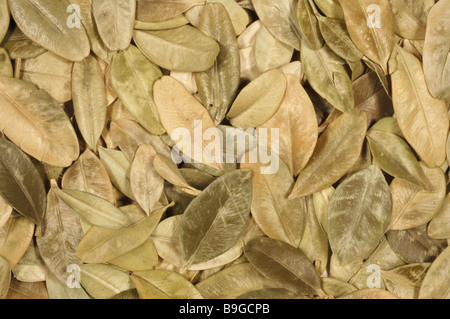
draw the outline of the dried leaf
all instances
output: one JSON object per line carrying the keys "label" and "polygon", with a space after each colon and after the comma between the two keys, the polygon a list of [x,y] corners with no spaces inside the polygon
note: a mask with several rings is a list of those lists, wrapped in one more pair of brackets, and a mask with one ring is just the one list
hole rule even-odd
{"label": "dried leaf", "polygon": [[448,56],[449,52],[448,43],[450,39],[449,21],[450,13],[450,6],[448,0],[441,0],[433,6],[428,15],[425,42],[423,48],[423,67],[426,83],[432,96],[438,99],[446,99],[450,94],[450,69],[448,61]]}
{"label": "dried leaf", "polygon": [[389,291],[403,299],[417,299],[419,294],[420,287],[430,265],[429,263],[420,263],[418,264],[411,264],[403,266],[398,267],[388,271],[381,271],[382,277],[386,286]]}
{"label": "dried leaf", "polygon": [[68,270],[69,265],[74,264],[82,264],[76,255],[76,248],[80,242],[83,235],[79,216],[61,201],[58,197],[58,189],[55,181],[52,181],[53,184],[47,196],[47,210],[44,221],[44,227],[45,231],[42,237],[36,237],[36,242],[43,260],[49,269],[61,283],[66,283],[69,275]]}
{"label": "dried leaf", "polygon": [[323,46],[324,40],[322,36],[321,30],[319,28],[319,20],[318,22],[319,15],[314,3],[309,0],[299,0],[297,7],[297,15],[301,32],[304,40],[312,50],[319,50]]}
{"label": "dried leaf", "polygon": [[286,289],[297,294],[304,295],[322,295],[324,294],[320,287],[320,280],[312,264],[309,260],[299,249],[295,248],[288,244],[272,239],[262,237],[258,237],[251,240],[244,248],[245,255],[252,265],[262,274]]}
{"label": "dried leaf", "polygon": [[242,263],[228,267],[200,282],[196,286],[199,291],[205,298],[212,299],[235,298],[245,293],[259,289],[274,288],[278,286],[278,285],[259,273],[250,263]]}
{"label": "dried leaf", "polygon": [[8,261],[4,259],[4,258],[0,256],[0,299],[5,299],[6,296],[10,285],[11,277],[11,269],[10,269]]}
{"label": "dried leaf", "polygon": [[81,284],[88,294],[95,299],[107,299],[112,297],[121,292],[134,288],[135,286],[131,280],[129,274],[112,266],[99,264],[85,264],[80,266],[81,272],[80,276],[81,280]]}
{"label": "dried leaf", "polygon": [[397,34],[406,39],[417,40],[423,40],[425,37],[428,11],[434,6],[435,2],[432,0],[389,0],[392,9],[394,25],[396,34]]}
{"label": "dried leaf", "polygon": [[21,65],[21,79],[34,83],[41,89],[45,90],[47,92],[59,103],[63,103],[72,99],[71,82],[72,67],[74,63],[66,60],[51,52],[48,51],[34,58],[26,59]]}
{"label": "dried leaf", "polygon": [[90,43],[84,28],[70,28],[66,22],[67,18],[66,12],[68,4],[66,1],[38,0],[31,0],[17,1],[9,0],[8,3],[14,20],[23,32],[32,40],[38,43],[43,47],[68,60],[73,61],[80,61],[89,55]]}
{"label": "dried leaf", "polygon": [[63,167],[67,167],[78,157],[79,147],[75,132],[67,116],[61,107],[47,92],[40,90],[32,83],[16,79],[0,77],[0,129],[10,140],[19,145],[22,150],[39,160],[51,165]]}
{"label": "dried leaf", "polygon": [[290,195],[290,199],[308,195],[324,189],[337,181],[353,166],[361,152],[363,142],[367,127],[367,117],[363,111],[355,110],[350,113],[344,113],[329,125],[323,134],[319,138],[312,156],[305,168],[300,172],[295,185]]}
{"label": "dried leaf", "polygon": [[[238,88],[240,75],[240,69],[239,50],[237,45],[236,38],[231,20],[224,6],[219,3],[208,3],[204,7],[198,28],[202,32],[216,41],[220,47],[220,51],[214,64],[211,68],[201,73],[197,73],[195,76],[200,98],[205,106],[208,110],[215,124],[219,124],[224,118],[236,94]],[[217,21],[222,21],[218,25]]]}
{"label": "dried leaf", "polygon": [[[10,22],[10,13],[7,1],[1,1],[0,6],[0,42],[2,42],[8,30],[8,29]],[[2,298],[0,298],[0,299],[4,299]]]}
{"label": "dried leaf", "polygon": [[125,50],[130,45],[136,12],[136,0],[96,0],[92,2],[92,11],[99,35],[108,49],[112,51]]}
{"label": "dried leaf", "polygon": [[420,61],[415,57],[400,47],[397,47],[397,55],[396,60],[398,64],[398,69],[392,76],[392,94],[394,109],[398,123],[406,139],[426,164],[431,167],[437,167],[443,164],[446,157],[446,140],[449,128],[449,123],[446,106],[444,101],[434,99],[430,94],[425,83],[422,67]]}
{"label": "dried leaf", "polygon": [[0,48],[0,76],[5,77],[13,77],[13,69],[11,61],[5,49],[4,48]]}
{"label": "dried leaf", "polygon": [[233,126],[245,129],[260,126],[269,120],[277,110],[285,94],[287,82],[285,75],[279,69],[274,69],[264,73],[247,85],[239,94],[232,105],[230,110],[227,115],[227,118]]}
{"label": "dried leaf", "polygon": [[30,39],[22,32],[18,26],[16,26],[11,33],[7,33],[2,43],[3,48],[4,47],[11,59],[16,59],[20,58],[23,59],[27,59],[34,58],[47,51],[47,50],[35,42]]}
{"label": "dried leaf", "polygon": [[253,0],[252,3],[257,14],[264,25],[275,37],[286,44],[291,46],[295,49],[300,50],[301,31],[298,24],[297,11],[297,0],[275,0],[277,1],[269,0]]}
{"label": "dried leaf", "polygon": [[159,22],[167,20],[181,14],[190,8],[194,6],[203,4],[206,0],[164,0],[166,1],[158,0],[136,0],[136,19],[140,21],[151,22]]}
{"label": "dried leaf", "polygon": [[[259,134],[259,143],[268,147],[279,150],[280,157],[287,165],[292,175],[296,176],[305,167],[313,152],[317,141],[318,136],[317,119],[314,107],[309,97],[306,92],[295,77],[291,75],[286,75],[287,81],[286,93],[278,109],[270,119],[265,123],[258,127],[257,134],[261,128],[267,129],[267,134]],[[271,144],[272,139],[271,135],[272,129],[279,129],[279,142],[273,146]]]}
{"label": "dried leaf", "polygon": [[307,79],[312,88],[336,108],[344,112],[351,112],[354,107],[354,99],[351,81],[346,69],[345,68],[345,61],[337,55],[326,45],[318,50],[314,50],[308,47],[307,43],[302,41],[302,48],[301,61]]}
{"label": "dried leaf", "polygon": [[419,299],[449,299],[450,297],[449,293],[450,289],[450,282],[449,278],[450,274],[450,261],[449,263],[450,255],[450,248],[446,248],[436,259],[431,265],[422,283],[419,294]]}
{"label": "dried leaf", "polygon": [[321,286],[324,292],[328,295],[334,297],[338,297],[342,295],[350,293],[356,290],[357,290],[357,288],[350,284],[342,280],[331,277],[322,277],[320,278],[321,282]]}
{"label": "dried leaf", "polygon": [[76,120],[81,133],[86,142],[92,150],[96,150],[97,144],[106,122],[107,105],[106,89],[101,70],[97,61],[92,55],[79,62],[74,63],[72,78],[72,85],[73,103]]}
{"label": "dried leaf", "polygon": [[136,30],[134,33],[134,40],[141,51],[154,63],[166,69],[175,71],[186,72],[200,72],[209,69],[213,64],[220,51],[219,45],[214,40],[197,29],[186,25],[168,30],[152,31],[144,31]]}
{"label": "dried leaf", "polygon": [[38,171],[29,158],[16,146],[7,140],[0,138],[0,196],[17,211],[40,226],[44,217],[46,209],[46,195],[43,181]]}
{"label": "dried leaf", "polygon": [[30,244],[25,253],[19,261],[12,270],[13,276],[18,280],[24,282],[40,282],[46,280],[46,273],[49,271],[45,263],[41,257],[40,251],[38,250],[35,242],[31,240]]}
{"label": "dried leaf", "polygon": [[130,45],[125,51],[119,52],[114,55],[111,64],[111,83],[121,102],[140,124],[150,132],[159,135],[165,133],[160,123],[153,99],[153,86],[156,80],[162,76],[161,69],[151,62],[134,46]]}
{"label": "dried leaf", "polygon": [[338,0],[343,9],[346,25],[351,38],[358,49],[372,61],[380,66],[385,74],[388,74],[388,68],[387,64],[393,50],[394,42],[394,25],[391,7],[388,0],[359,0],[356,2],[352,0]]}
{"label": "dried leaf", "polygon": [[11,270],[19,261],[25,253],[30,244],[31,240],[32,240],[35,227],[34,223],[29,219],[22,216],[16,217],[11,216],[7,223],[0,229],[0,257],[3,257],[8,263]]}
{"label": "dried leaf", "polygon": [[[256,222],[263,232],[271,238],[283,241],[297,248],[302,238],[305,222],[305,217],[307,208],[306,203],[304,198],[288,199],[288,196],[294,184],[294,180],[286,165],[280,160],[278,170],[271,174],[262,174],[262,163],[253,163],[249,160],[245,160],[241,165],[241,169],[250,169],[252,173],[252,195],[251,212]],[[251,158],[257,151],[254,149],[245,158]]]}
{"label": "dried leaf", "polygon": [[236,170],[229,173],[225,174],[214,181],[201,193],[192,201],[186,209],[180,222],[180,241],[182,253],[186,263],[185,267],[197,263],[208,261],[224,253],[236,243],[240,236],[247,220],[250,209],[252,192],[251,187],[251,175],[250,171],[244,170]]}
{"label": "dried leaf", "polygon": [[225,8],[232,22],[234,30],[236,35],[241,35],[250,21],[249,15],[246,10],[240,6],[235,0],[206,0],[206,3],[215,3],[217,2],[222,4]]}
{"label": "dried leaf", "polygon": [[388,229],[398,230],[414,228],[425,224],[429,222],[437,212],[443,203],[446,193],[446,183],[444,174],[440,168],[435,168],[431,169],[421,162],[421,167],[429,182],[429,186],[424,189],[398,179],[394,179],[391,183],[390,187],[393,201],[391,222]]}
{"label": "dried leaf", "polygon": [[425,225],[419,227],[403,230],[392,230],[387,233],[387,239],[394,252],[403,260],[408,263],[415,263],[432,262],[447,246],[447,240],[434,239],[428,236]]}
{"label": "dried leaf", "polygon": [[159,261],[158,258],[158,254],[155,247],[152,242],[148,239],[142,244],[136,248],[107,262],[111,264],[125,270],[132,271],[141,271],[153,269],[154,266],[158,265]]}
{"label": "dried leaf", "polygon": [[114,259],[135,249],[142,245],[149,238],[167,207],[156,210],[149,216],[130,223],[121,229],[114,230],[97,227],[92,227],[83,238],[77,248],[77,255],[84,263],[104,263]]}
{"label": "dried leaf", "polygon": [[366,258],[383,237],[389,223],[392,206],[392,201],[389,187],[380,169],[377,166],[373,165],[358,172],[346,179],[337,187],[331,198],[328,209],[328,233],[331,249],[343,266]]}
{"label": "dried leaf", "polygon": [[357,290],[355,291],[340,297],[337,299],[399,299],[399,297],[385,290],[381,289],[373,288],[374,289],[367,288],[365,289]]}
{"label": "dried leaf", "polygon": [[93,225],[95,225],[109,229],[119,229],[127,225],[129,221],[128,216],[123,213],[110,202],[95,195],[86,192],[75,190],[63,190],[57,189],[57,194],[59,198],[85,221]]}
{"label": "dried leaf", "polygon": [[65,299],[63,300],[72,299],[90,299],[89,295],[81,288],[69,288],[66,283],[61,283],[57,277],[52,273],[48,271],[45,284],[48,291],[49,299]]}
{"label": "dried leaf", "polygon": [[50,299],[44,282],[38,282],[32,283],[22,282],[17,280],[13,278],[10,285],[6,299]]}
{"label": "dried leaf", "polygon": [[[172,139],[181,138],[182,143],[178,142],[177,147],[184,155],[196,162],[206,164],[216,169],[222,170],[222,165],[203,152],[199,153],[194,149],[200,146],[198,142],[195,141],[194,136],[199,133],[203,136],[213,136],[212,131],[216,132],[214,123],[208,112],[199,101],[188,92],[182,84],[169,76],[163,76],[160,80],[156,81],[154,88],[154,100],[163,126]],[[201,142],[202,149],[209,145],[204,138]],[[216,140],[210,144],[217,145],[217,134]],[[182,133],[178,128],[183,128]],[[186,137],[190,141],[185,141]],[[189,148],[184,146],[189,144]],[[209,133],[205,132],[209,129]],[[189,132],[189,136],[185,136]],[[213,155],[217,157],[217,153]]]}
{"label": "dried leaf", "polygon": [[438,211],[434,216],[430,222],[428,226],[428,232],[429,236],[433,238],[440,239],[450,238],[450,196],[448,193],[442,205]]}

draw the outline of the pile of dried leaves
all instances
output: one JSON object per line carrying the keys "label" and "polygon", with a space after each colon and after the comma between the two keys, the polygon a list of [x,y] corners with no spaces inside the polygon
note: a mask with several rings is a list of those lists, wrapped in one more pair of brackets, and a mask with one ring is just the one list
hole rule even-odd
{"label": "pile of dried leaves", "polygon": [[[450,298],[450,198],[447,194],[450,87],[450,0],[166,0],[1,0],[0,11],[0,298]],[[244,137],[253,127],[261,145],[278,152],[280,159],[277,170],[266,175],[262,169],[268,163],[245,161],[257,148],[223,150],[223,161],[208,163],[193,150],[181,149],[183,155],[196,161],[177,164],[172,160],[173,136],[181,127],[190,133],[224,132],[233,127]],[[262,135],[262,129],[278,129],[278,140]]]}

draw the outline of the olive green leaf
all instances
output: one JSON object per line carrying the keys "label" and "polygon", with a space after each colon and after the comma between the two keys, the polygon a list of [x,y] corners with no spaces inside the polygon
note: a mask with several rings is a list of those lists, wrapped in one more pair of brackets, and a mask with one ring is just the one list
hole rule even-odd
{"label": "olive green leaf", "polygon": [[184,213],[180,223],[180,241],[182,253],[186,263],[185,268],[196,263],[204,262],[219,256],[233,246],[237,241],[243,230],[249,215],[252,197],[251,180],[251,172],[247,170],[237,170],[224,174],[213,182],[189,204]]}
{"label": "olive green leaf", "polygon": [[[234,30],[236,35],[239,35],[243,33],[250,21],[250,17],[246,10],[239,5],[235,0],[206,0],[206,4],[209,3],[221,3],[227,11],[233,25]],[[197,27],[199,25],[194,25]]]}
{"label": "olive green leaf", "polygon": [[185,16],[184,14],[180,14],[172,18],[159,22],[144,22],[136,20],[135,21],[134,25],[134,29],[141,30],[161,30],[175,28],[189,23],[189,21]]}
{"label": "olive green leaf", "polygon": [[126,253],[108,261],[108,263],[125,270],[132,271],[142,271],[151,269],[159,264],[158,254],[154,245],[148,238],[145,242],[136,248]]}
{"label": "olive green leaf", "polygon": [[179,15],[186,11],[191,7],[199,5],[204,4],[205,0],[140,0],[136,0],[136,19],[140,21],[149,22],[162,22]]}
{"label": "olive green leaf", "polygon": [[98,149],[100,159],[104,166],[110,178],[113,185],[118,188],[118,190],[128,197],[133,199],[134,197],[131,187],[130,180],[130,174],[131,164],[122,152],[117,150],[112,150],[100,147]]}
{"label": "olive green leaf", "polygon": [[47,272],[46,280],[45,283],[48,293],[50,299],[90,299],[89,295],[82,288],[78,289],[75,289],[68,287],[66,282],[62,283],[52,272]]}
{"label": "olive green leaf", "polygon": [[351,39],[345,24],[345,20],[335,18],[325,17],[318,15],[317,18],[322,36],[329,47],[339,56],[347,61],[354,62],[360,61],[363,55],[355,45]]}
{"label": "olive green leaf", "polygon": [[417,299],[419,294],[420,287],[430,265],[429,263],[417,263],[413,264],[410,264],[398,267],[388,271],[381,271],[381,274],[387,289],[389,291],[403,299]]}
{"label": "olive green leaf", "polygon": [[253,51],[255,62],[257,67],[260,72],[265,72],[272,69],[278,68],[290,62],[292,58],[293,52],[293,48],[285,44],[277,39],[263,26],[256,36],[255,42],[253,47]]}
{"label": "olive green leaf", "polygon": [[36,57],[43,53],[47,51],[47,50],[35,42],[30,39],[22,32],[17,25],[12,31],[7,33],[2,44],[3,48],[4,47],[11,59],[17,59],[19,58],[24,59],[28,59]]}
{"label": "olive green leaf", "polygon": [[233,103],[230,110],[227,115],[227,118],[233,126],[245,129],[256,127],[265,123],[271,118],[278,108],[283,98],[286,91],[287,82],[286,77],[279,69],[274,69],[264,73],[251,82],[244,88],[241,91]]}
{"label": "olive green leaf", "polygon": [[258,225],[265,234],[271,238],[283,241],[290,244],[295,247],[299,245],[303,235],[307,206],[304,198],[289,199],[288,195],[294,184],[294,180],[287,166],[280,159],[278,170],[272,174],[262,174],[263,167],[261,163],[252,163],[250,159],[253,153],[255,156],[257,152],[255,147],[246,158],[241,164],[241,169],[250,169],[252,172],[252,198],[251,209],[252,215]]}
{"label": "olive green leaf", "polygon": [[389,187],[380,169],[374,165],[371,166],[356,173],[343,181],[336,189],[331,198],[328,209],[328,233],[331,249],[343,266],[366,258],[383,237],[389,223],[392,206],[392,201]]}
{"label": "olive green leaf", "polygon": [[129,274],[112,266],[100,264],[84,264],[80,266],[81,273],[80,274],[81,284],[88,294],[95,299],[105,299],[110,298],[126,290],[134,288],[135,286],[131,280]]}
{"label": "olive green leaf", "polygon": [[428,168],[425,164],[420,163],[422,169],[429,182],[429,186],[424,189],[410,183],[395,178],[390,185],[393,200],[392,215],[389,228],[395,230],[414,228],[428,223],[438,211],[444,200],[446,193],[446,183],[444,174],[440,168]]}
{"label": "olive green leaf", "polygon": [[41,256],[48,268],[56,277],[59,281],[65,284],[69,275],[67,271],[69,265],[82,263],[76,255],[76,248],[80,242],[83,235],[79,216],[60,200],[58,196],[58,191],[56,181],[52,180],[52,186],[47,196],[47,210],[43,224],[44,232],[43,236],[36,237],[36,242]]}
{"label": "olive green leaf", "polygon": [[[426,83],[432,96],[438,99],[446,99],[450,94],[450,80],[449,53],[448,43],[450,39],[450,25],[449,21],[450,13],[450,6],[448,0],[441,0],[433,6],[428,15],[425,42],[423,46],[423,67]],[[428,1],[432,3],[434,1]]]}
{"label": "olive green leaf", "polygon": [[392,116],[394,112],[393,109],[392,101],[386,92],[376,73],[372,71],[363,75],[353,82],[353,87],[355,103],[355,107],[359,108],[368,114],[369,125],[381,119],[382,118]]}
{"label": "olive green leaf", "polygon": [[0,299],[5,299],[10,285],[11,277],[11,270],[10,268],[7,260],[0,256]]}
{"label": "olive green leaf", "polygon": [[[313,152],[318,138],[318,133],[317,118],[314,107],[307,93],[296,78],[293,75],[287,74],[287,85],[285,94],[278,109],[270,119],[265,123],[257,128],[258,140],[261,145],[267,145],[270,149],[272,146],[271,129],[279,129],[279,134],[278,148],[280,157],[287,165],[292,175],[295,176],[305,167]],[[267,134],[258,134],[261,128],[267,129]]]}
{"label": "olive green leaf", "polygon": [[420,187],[427,187],[428,181],[422,169],[413,152],[405,140],[399,136],[389,132],[373,129],[371,129],[367,134],[367,138],[371,152],[375,161],[380,167],[384,171],[392,176],[414,184]]}
{"label": "olive green leaf", "polygon": [[[10,13],[7,1],[1,1],[0,6],[0,43],[2,42],[8,30],[10,22]],[[0,299],[4,299],[2,298],[0,298]]]}
{"label": "olive green leaf", "polygon": [[131,276],[131,278],[135,284],[138,292],[141,299],[203,299],[202,296],[194,285],[182,276],[174,272],[165,270],[147,270],[149,271],[134,272]]}
{"label": "olive green leaf", "polygon": [[442,205],[439,210],[434,216],[430,222],[428,228],[428,233],[430,237],[438,239],[450,238],[450,196],[448,193]]}
{"label": "olive green leaf", "polygon": [[318,274],[323,274],[327,267],[329,254],[328,253],[329,249],[327,233],[325,233],[318,220],[314,207],[313,196],[311,195],[305,197],[306,205],[306,210],[305,225],[302,238],[299,247],[302,252],[311,260],[315,267]]}
{"label": "olive green leaf", "polygon": [[318,19],[320,15],[319,14],[312,0],[299,0],[297,7],[297,15],[300,29],[302,33],[303,39],[308,45],[311,49],[315,50],[319,50],[323,46],[324,40],[322,36],[321,30],[319,28],[319,23]]}
{"label": "olive green leaf", "polygon": [[21,79],[36,84],[39,88],[44,90],[48,93],[59,103],[63,103],[72,99],[71,82],[71,78],[72,68],[74,63],[66,60],[51,52],[48,51],[34,58],[24,60],[21,65]]}
{"label": "olive green leaf", "polygon": [[112,51],[124,50],[129,46],[131,41],[136,11],[136,0],[96,0],[92,2],[92,11],[99,35],[108,49]]}
{"label": "olive green leaf", "polygon": [[131,164],[130,173],[130,185],[134,196],[137,202],[148,215],[152,212],[157,205],[163,191],[164,185],[164,179],[159,175],[154,166],[154,158],[157,154],[155,150],[151,145],[143,144],[137,149],[133,163]]}
{"label": "olive green leaf", "polygon": [[[114,230],[97,227],[91,227],[79,244],[77,250],[77,255],[83,262],[90,263],[104,263],[114,259],[135,249],[142,245],[149,237],[157,225],[162,215],[168,207],[163,207],[154,212],[149,216],[141,218],[136,221],[129,221],[127,225],[123,228]],[[130,219],[128,215],[121,211],[121,213]]]}
{"label": "olive green leaf", "polygon": [[94,18],[92,10],[92,0],[67,0],[70,4],[79,6],[80,13],[79,17],[86,31],[88,37],[90,41],[92,51],[100,58],[105,61],[110,61],[111,56],[111,52],[107,49],[100,36]]}
{"label": "olive green leaf", "polygon": [[60,199],[84,220],[93,225],[97,225],[109,229],[119,229],[127,225],[129,221],[128,216],[121,211],[110,202],[100,197],[86,192],[75,190],[63,190],[57,189],[57,194]]}
{"label": "olive green leaf", "polygon": [[328,17],[335,18],[344,19],[344,15],[343,10],[340,4],[339,5],[339,0],[314,0],[315,3],[320,10]]}
{"label": "olive green leaf", "polygon": [[160,124],[158,114],[155,107],[153,99],[153,83],[162,76],[161,69],[151,62],[134,46],[130,45],[125,51],[119,52],[114,55],[111,64],[111,83],[121,102],[140,124],[150,132],[154,134],[163,134],[164,130]]}
{"label": "olive green leaf", "polygon": [[290,195],[290,199],[308,195],[324,189],[330,186],[341,178],[353,165],[357,160],[361,152],[362,147],[367,128],[367,115],[362,111],[356,109],[349,113],[344,113],[331,123],[319,138],[312,156],[305,168],[300,172],[295,185]]}
{"label": "olive green leaf", "polygon": [[350,112],[354,107],[354,99],[351,80],[345,67],[345,61],[333,52],[326,44],[318,50],[313,50],[307,45],[305,41],[302,41],[302,48],[301,61],[307,79],[312,88],[322,97],[324,98],[336,108],[344,112]]}
{"label": "olive green leaf", "polygon": [[301,33],[298,23],[297,12],[297,6],[298,0],[253,0],[252,3],[258,16],[264,25],[277,39],[294,48],[295,49],[300,50]]}
{"label": "olive green leaf", "polygon": [[153,31],[144,31],[136,30],[134,33],[134,39],[139,49],[153,62],[163,68],[174,71],[187,72],[199,72],[204,71],[212,67],[219,53],[220,48],[216,41],[197,29],[187,25],[167,30]]}
{"label": "olive green leaf", "polygon": [[37,224],[41,224],[46,211],[46,194],[43,181],[38,171],[26,154],[25,154],[15,145],[3,138],[0,138],[0,196],[17,211]]}
{"label": "olive green leaf", "polygon": [[338,297],[342,295],[347,294],[356,290],[357,290],[357,288],[350,284],[346,282],[336,278],[330,277],[322,277],[320,278],[321,284],[321,286],[324,292],[328,295],[334,297]]}
{"label": "olive green leaf", "polygon": [[86,142],[92,150],[96,150],[97,143],[104,128],[106,120],[107,107],[106,94],[106,89],[101,69],[97,61],[93,56],[90,56],[80,62],[75,62],[73,67],[72,78],[72,89],[74,110],[77,123],[81,133]]}
{"label": "olive green leaf", "polygon": [[159,176],[173,185],[180,188],[183,191],[191,195],[196,196],[200,193],[200,191],[189,185],[172,159],[163,155],[155,154],[153,161],[153,167],[155,171]]}
{"label": "olive green leaf", "polygon": [[[185,260],[183,258],[181,250],[179,237],[180,229],[180,222],[183,215],[176,215],[165,219],[161,222],[158,225],[152,234],[151,239],[155,246],[160,257],[166,261],[180,268],[185,264]],[[222,254],[210,260],[189,266],[187,270],[204,270],[222,266],[233,261],[242,255],[242,251],[243,243],[240,239],[234,246]]]}
{"label": "olive green leaf", "polygon": [[402,48],[397,46],[397,53],[396,60],[398,64],[398,68],[392,75],[392,94],[394,109],[398,123],[407,141],[429,167],[437,167],[443,164],[446,157],[446,140],[449,128],[449,123],[446,106],[444,101],[435,99],[431,96],[426,85],[421,63],[416,57]]}
{"label": "olive green leaf", "polygon": [[66,189],[83,191],[100,197],[113,203],[116,201],[113,192],[113,187],[109,178],[108,173],[99,158],[91,151],[87,149],[72,166],[65,171],[62,180],[62,188]]}
{"label": "olive green leaf", "polygon": [[68,5],[68,1],[38,0],[27,0],[19,1],[9,0],[8,4],[15,22],[28,37],[39,44],[43,47],[68,60],[73,61],[79,61],[88,56],[90,49],[90,43],[84,28],[70,28],[66,21],[68,17],[66,12]]}
{"label": "olive green leaf", "polygon": [[13,269],[25,253],[31,242],[34,234],[35,224],[29,219],[23,216],[13,217],[11,216],[7,222],[0,230],[0,257],[2,257],[8,262],[10,269]]}
{"label": "olive green leaf", "polygon": [[403,230],[392,230],[387,233],[387,239],[394,252],[403,260],[408,263],[415,263],[432,262],[448,245],[446,240],[434,239],[428,236],[426,224],[420,227]]}
{"label": "olive green leaf", "polygon": [[4,48],[0,48],[0,76],[5,77],[13,77],[13,69],[11,61],[8,55],[8,54]]}
{"label": "olive green leaf", "polygon": [[196,286],[199,291],[205,298],[212,299],[235,298],[245,293],[259,289],[272,288],[276,288],[280,286],[261,274],[249,263],[242,263],[240,264],[232,265],[199,282]]}
{"label": "olive green leaf", "polygon": [[388,0],[339,0],[343,10],[348,31],[353,42],[360,51],[372,61],[380,66],[385,74],[388,74],[387,65],[394,46],[394,25],[391,8]]}
{"label": "olive green leaf", "polygon": [[[207,149],[220,144],[218,144],[217,135],[211,133],[213,132],[219,134],[215,129],[215,125],[210,115],[204,106],[193,96],[192,96],[182,84],[170,76],[163,76],[160,80],[156,81],[154,88],[154,100],[163,126],[166,130],[171,139],[178,139],[176,146],[189,160],[199,163],[217,170],[222,170],[223,168],[220,161],[215,160],[220,154],[215,153],[215,147],[213,148],[214,154],[208,154]],[[203,138],[200,145],[194,138],[196,131],[200,131],[203,137],[208,136],[215,135],[215,141],[208,143],[207,138]],[[204,151],[200,152],[195,151],[195,148],[201,146]],[[184,129],[180,135],[180,128]]]}
{"label": "olive green leaf", "polygon": [[310,260],[298,249],[281,241],[263,237],[256,237],[247,243],[244,249],[245,255],[250,262],[260,273],[269,278],[284,288],[297,294],[304,295],[323,295],[324,293],[320,287],[320,280]]}
{"label": "olive green leaf", "polygon": [[435,1],[431,0],[389,0],[392,9],[394,25],[396,34],[397,34],[406,39],[415,40],[423,40],[425,37],[428,11],[435,5]]}
{"label": "olive green leaf", "polygon": [[0,129],[11,141],[18,145],[25,152],[39,160],[51,165],[63,167],[67,167],[78,157],[79,147],[77,137],[69,119],[64,111],[58,103],[44,90],[40,90],[32,83],[16,79],[2,77],[0,81]]}
{"label": "olive green leaf", "polygon": [[366,289],[362,289],[351,292],[340,297],[337,299],[399,299],[399,297],[388,291],[382,289],[374,288],[364,288]]}
{"label": "olive green leaf", "polygon": [[133,161],[136,152],[139,146],[143,144],[149,144],[153,146],[158,154],[161,154],[170,157],[171,152],[169,147],[162,141],[160,136],[151,134],[135,121],[127,119],[118,119],[120,120],[115,120],[110,123],[110,130],[111,138],[115,144],[119,147],[130,163]]}
{"label": "olive green leaf", "polygon": [[[204,7],[198,27],[199,30],[216,41],[220,47],[220,51],[213,66],[209,69],[201,73],[195,75],[200,98],[216,124],[222,122],[236,94],[240,80],[240,65],[239,50],[237,44],[236,37],[231,20],[224,6],[219,3],[207,3]],[[216,21],[221,21],[219,25]]]}
{"label": "olive green leaf", "polygon": [[202,190],[204,189],[212,182],[216,179],[214,176],[208,173],[198,169],[194,168],[182,168],[178,170],[189,185],[193,185],[191,186]]}
{"label": "olive green leaf", "polygon": [[419,299],[449,299],[450,297],[449,293],[450,289],[450,248],[446,248],[436,259],[431,265],[426,274],[421,286],[419,293]]}

